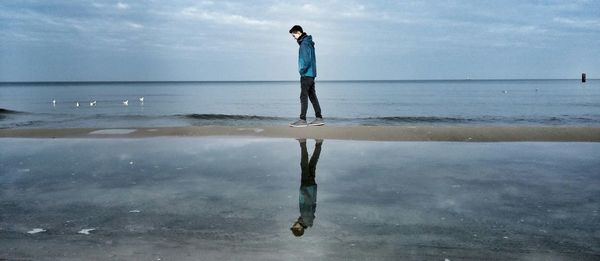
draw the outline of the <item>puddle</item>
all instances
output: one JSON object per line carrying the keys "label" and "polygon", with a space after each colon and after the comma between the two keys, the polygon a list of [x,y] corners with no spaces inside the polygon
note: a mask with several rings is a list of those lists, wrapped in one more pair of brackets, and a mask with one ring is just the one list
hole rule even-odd
{"label": "puddle", "polygon": [[[279,259],[296,260],[304,258],[334,260],[363,259],[545,259],[550,253],[563,259],[593,260],[600,251],[596,229],[599,222],[600,178],[595,171],[600,168],[600,143],[535,143],[385,142],[202,137],[188,138],[159,138],[142,139],[0,139],[0,204],[2,211],[0,222],[0,253],[17,253],[11,257],[65,259],[105,259],[112,255],[126,259],[155,259],[158,254],[164,259],[191,260],[200,258],[267,260]],[[23,231],[42,233],[36,227],[48,229],[43,237],[25,238]],[[101,133],[126,134],[103,129]]]}

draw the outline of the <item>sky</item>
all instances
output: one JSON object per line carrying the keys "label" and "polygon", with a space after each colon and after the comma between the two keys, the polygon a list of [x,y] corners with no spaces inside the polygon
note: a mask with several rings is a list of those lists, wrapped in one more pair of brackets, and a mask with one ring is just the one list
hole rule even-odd
{"label": "sky", "polygon": [[24,0],[0,0],[0,81],[243,81],[298,80],[297,60],[298,45],[287,31],[297,23],[314,38],[319,80],[367,80],[579,78],[584,71],[591,78],[600,78],[600,0],[519,0],[355,1],[351,0],[291,1],[264,0],[252,1],[182,1]]}

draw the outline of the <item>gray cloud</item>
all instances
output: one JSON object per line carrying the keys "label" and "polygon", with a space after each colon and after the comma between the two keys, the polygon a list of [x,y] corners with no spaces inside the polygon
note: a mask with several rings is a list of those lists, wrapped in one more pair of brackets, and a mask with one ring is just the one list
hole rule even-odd
{"label": "gray cloud", "polygon": [[[547,75],[548,67],[541,67],[524,76],[520,73],[525,68],[531,68],[532,64],[519,63],[506,67],[494,66],[473,72],[471,64],[488,64],[489,59],[506,60],[528,53],[528,60],[552,66],[599,43],[600,16],[593,11],[600,9],[600,3],[593,1],[541,1],[537,2],[509,1],[391,1],[282,1],[270,0],[248,1],[100,1],[27,1],[0,3],[0,45],[0,80],[20,80],[63,79],[65,72],[46,75],[26,70],[30,62],[45,64],[58,59],[57,72],[84,56],[89,63],[116,64],[130,80],[150,80],[130,64],[121,62],[124,55],[136,60],[161,60],[164,64],[146,64],[159,72],[165,64],[175,67],[162,74],[153,74],[157,79],[174,80],[275,80],[296,78],[295,63],[297,47],[287,32],[291,25],[300,24],[315,38],[321,77],[325,79],[410,79],[431,77],[431,71],[437,71],[437,78],[462,78],[466,73],[476,78],[494,78],[509,75],[528,78],[566,78],[576,71],[592,69],[582,67],[590,64],[597,68],[600,55],[590,55],[569,68],[555,68],[551,71],[564,71],[565,75]],[[98,79],[115,80],[107,75],[118,75],[107,68],[101,70],[70,73],[77,79],[85,80],[83,75],[97,75]],[[224,74],[218,70],[229,69],[228,77],[212,77]],[[196,68],[212,68],[198,73]],[[451,56],[453,64],[445,64]]]}

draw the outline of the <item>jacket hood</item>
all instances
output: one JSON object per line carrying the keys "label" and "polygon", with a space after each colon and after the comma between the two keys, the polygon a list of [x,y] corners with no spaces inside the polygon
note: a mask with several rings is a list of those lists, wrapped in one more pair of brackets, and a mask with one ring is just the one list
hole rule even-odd
{"label": "jacket hood", "polygon": [[305,42],[305,41],[309,44],[313,46],[314,46],[314,41],[313,43],[312,36],[310,35],[305,34],[307,33],[303,33],[298,39],[297,41],[299,45],[303,42]]}

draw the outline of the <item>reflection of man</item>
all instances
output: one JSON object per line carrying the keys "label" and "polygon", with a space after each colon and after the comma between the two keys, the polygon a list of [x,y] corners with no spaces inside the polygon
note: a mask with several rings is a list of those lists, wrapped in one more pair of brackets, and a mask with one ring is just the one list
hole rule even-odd
{"label": "reflection of man", "polygon": [[300,139],[299,141],[301,149],[301,183],[299,197],[299,204],[300,216],[290,229],[295,236],[298,237],[303,236],[305,228],[312,227],[316,209],[317,199],[317,185],[315,181],[316,170],[316,166],[321,150],[322,140],[316,140],[316,142],[314,150],[309,162],[308,155],[305,139]]}

